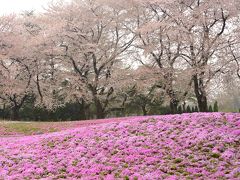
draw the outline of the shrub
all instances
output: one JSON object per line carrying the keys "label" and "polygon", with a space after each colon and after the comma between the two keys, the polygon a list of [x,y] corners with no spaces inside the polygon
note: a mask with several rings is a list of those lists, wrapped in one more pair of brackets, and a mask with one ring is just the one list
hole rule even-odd
{"label": "shrub", "polygon": [[191,111],[193,112],[196,112],[194,107],[193,106]]}
{"label": "shrub", "polygon": [[213,109],[211,105],[210,105],[208,110],[209,112],[213,112]]}
{"label": "shrub", "polygon": [[213,110],[214,112],[218,112],[218,102],[216,101],[215,100]]}
{"label": "shrub", "polygon": [[183,113],[182,106],[179,106],[178,109],[178,113],[181,114]]}
{"label": "shrub", "polygon": [[199,106],[195,106],[195,108],[194,112],[199,112],[198,107]]}
{"label": "shrub", "polygon": [[186,111],[188,112],[186,113],[191,113],[192,112],[190,106],[188,104]]}

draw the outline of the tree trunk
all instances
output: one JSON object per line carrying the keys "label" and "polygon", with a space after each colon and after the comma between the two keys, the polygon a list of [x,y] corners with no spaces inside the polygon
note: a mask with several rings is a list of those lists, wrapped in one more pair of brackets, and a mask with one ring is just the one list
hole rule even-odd
{"label": "tree trunk", "polygon": [[198,105],[200,113],[201,112],[208,112],[207,97],[205,95],[201,95],[197,97]]}
{"label": "tree trunk", "polygon": [[106,116],[104,108],[102,106],[101,102],[96,98],[95,97],[94,104],[95,102],[96,113],[97,119],[104,119]]}
{"label": "tree trunk", "polygon": [[186,110],[186,102],[184,100],[183,107],[183,111],[185,114]]}
{"label": "tree trunk", "polygon": [[6,105],[4,103],[3,108],[3,113],[2,111],[3,115],[2,113],[3,119],[4,119],[8,118],[7,117],[6,113],[7,115],[6,110]]}
{"label": "tree trunk", "polygon": [[208,112],[207,97],[207,95],[205,89],[203,85],[203,80],[196,75],[193,76],[194,84],[194,91],[198,102],[199,112]]}
{"label": "tree trunk", "polygon": [[85,106],[85,102],[82,98],[80,102],[79,101],[80,111],[80,120],[86,120],[87,118],[86,112],[87,108],[86,104]]}
{"label": "tree trunk", "polygon": [[170,110],[172,114],[176,114],[177,112],[178,104],[178,100],[177,100],[174,98],[173,97],[170,101]]}
{"label": "tree trunk", "polygon": [[20,116],[19,115],[20,108],[18,107],[13,107],[12,111],[12,115],[11,119],[14,120],[19,120]]}
{"label": "tree trunk", "polygon": [[148,114],[147,113],[146,106],[141,106],[142,111],[144,116]]}
{"label": "tree trunk", "polygon": [[[177,109],[179,101],[177,98],[176,92],[175,92],[173,88],[173,84],[171,83],[173,82],[172,78],[170,78],[170,82],[171,82],[168,86],[169,86],[166,90],[167,93],[170,99],[170,105],[169,103],[170,108],[170,112],[171,114],[175,114],[177,113]],[[172,73],[171,76],[168,77],[172,77]]]}

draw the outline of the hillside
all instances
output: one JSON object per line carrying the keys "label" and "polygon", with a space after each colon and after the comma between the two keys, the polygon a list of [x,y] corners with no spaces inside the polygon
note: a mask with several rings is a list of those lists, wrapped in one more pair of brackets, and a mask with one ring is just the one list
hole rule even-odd
{"label": "hillside", "polygon": [[[84,120],[78,121],[70,121],[50,122],[37,122],[17,121],[0,121],[0,137],[10,137],[14,136],[14,137],[18,136],[31,135],[37,135],[47,133],[56,132],[69,129],[81,127],[85,127],[93,125],[100,124],[108,122],[119,122],[130,119],[128,118],[118,118],[106,119],[88,120],[82,121]],[[138,119],[141,117],[137,117]],[[130,117],[133,118],[135,117]]]}
{"label": "hillside", "polygon": [[203,179],[213,179],[217,178],[228,179],[240,179],[240,114],[206,113],[195,113],[191,114],[173,115],[145,117],[131,117],[117,120],[109,119],[96,124],[93,121],[90,125],[62,130],[62,131],[37,135],[18,137],[0,137],[0,179],[38,179],[42,178],[53,179],[51,178],[59,179],[63,178],[70,179],[150,179],[183,179],[187,178],[194,179],[198,178]]}

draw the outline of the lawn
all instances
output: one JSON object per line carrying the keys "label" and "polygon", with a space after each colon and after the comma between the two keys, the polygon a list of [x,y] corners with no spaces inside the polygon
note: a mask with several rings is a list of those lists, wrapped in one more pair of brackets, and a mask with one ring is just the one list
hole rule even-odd
{"label": "lawn", "polygon": [[[2,137],[5,136],[14,136],[27,135],[40,134],[48,132],[52,132],[57,131],[57,129],[52,127],[53,123],[47,122],[49,123],[43,122],[25,122],[7,121],[0,121],[0,133]],[[52,128],[46,128],[49,124],[51,127]]]}
{"label": "lawn", "polygon": [[18,136],[31,135],[36,135],[60,131],[68,129],[71,129],[79,127],[91,126],[91,125],[115,121],[113,122],[126,120],[129,118],[114,118],[110,119],[93,120],[77,121],[57,122],[36,122],[16,121],[12,121],[0,120],[0,137]]}

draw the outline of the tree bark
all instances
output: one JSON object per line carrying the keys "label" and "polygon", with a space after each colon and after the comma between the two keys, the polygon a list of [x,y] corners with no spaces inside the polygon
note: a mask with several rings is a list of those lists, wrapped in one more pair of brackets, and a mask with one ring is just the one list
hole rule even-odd
{"label": "tree bark", "polygon": [[172,98],[170,101],[170,110],[172,114],[176,114],[177,112],[178,104],[178,100],[176,98]]}
{"label": "tree bark", "polygon": [[[164,88],[166,92],[170,99],[169,105],[170,109],[170,113],[172,114],[176,114],[177,113],[177,109],[179,101],[177,97],[176,93],[173,87],[173,73],[171,72],[169,72],[165,74],[164,77],[167,81],[169,83],[165,85]],[[172,67],[173,69],[173,66]]]}
{"label": "tree bark", "polygon": [[106,115],[105,111],[100,101],[96,98],[94,100],[96,111],[97,120],[98,119],[103,119],[107,116]]}
{"label": "tree bark", "polygon": [[15,120],[19,120],[20,116],[19,117],[19,112],[25,102],[28,97],[28,95],[26,94],[23,96],[20,102],[17,102],[15,93],[13,96],[14,97],[10,97],[10,101],[11,101],[13,105],[12,109],[12,113],[11,117],[12,115],[11,119]]}
{"label": "tree bark", "polygon": [[14,120],[19,120],[20,116],[19,115],[20,108],[15,106],[14,106],[12,110],[12,115],[11,119]]}
{"label": "tree bark", "polygon": [[142,111],[144,116],[148,114],[147,113],[146,106],[141,106]]}
{"label": "tree bark", "polygon": [[88,107],[87,107],[85,102],[82,98],[78,103],[79,103],[80,109],[80,120],[86,120],[87,119],[87,115],[86,111]]}
{"label": "tree bark", "polygon": [[186,102],[184,100],[183,105],[183,111],[185,114],[186,110]]}
{"label": "tree bark", "polygon": [[200,113],[201,112],[208,112],[207,97],[205,95],[201,95],[197,97],[198,105]]}
{"label": "tree bark", "polygon": [[196,75],[193,76],[194,84],[194,91],[198,102],[199,112],[208,112],[207,97],[207,95],[204,87],[203,86],[203,80]]}

